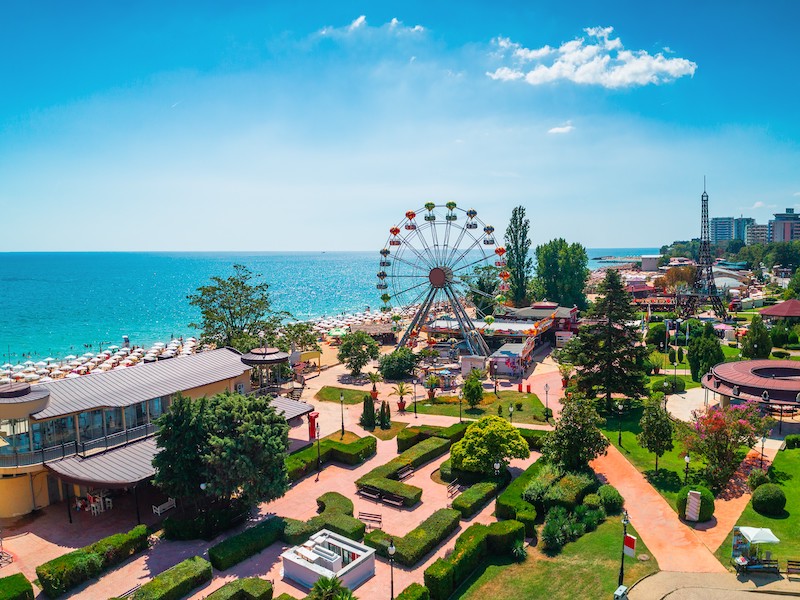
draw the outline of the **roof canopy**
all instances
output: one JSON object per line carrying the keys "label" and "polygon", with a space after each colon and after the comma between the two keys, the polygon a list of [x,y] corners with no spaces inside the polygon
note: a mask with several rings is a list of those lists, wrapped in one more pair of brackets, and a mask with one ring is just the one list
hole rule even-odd
{"label": "roof canopy", "polygon": [[271,348],[263,347],[261,348],[255,348],[241,357],[241,361],[245,364],[251,366],[267,366],[275,364],[286,363],[289,361],[289,354],[276,348]]}
{"label": "roof canopy", "polygon": [[766,308],[759,312],[763,316],[778,318],[785,318],[800,317],[800,300],[794,299],[790,299]]}
{"label": "roof canopy", "polygon": [[154,437],[149,438],[85,458],[74,456],[45,464],[46,468],[62,480],[71,483],[97,488],[119,488],[128,487],[153,477],[155,472],[151,462],[156,453],[156,441]]}
{"label": "roof canopy", "polygon": [[752,544],[771,543],[779,543],[780,541],[769,528],[759,528],[742,526],[738,529],[745,539]]}

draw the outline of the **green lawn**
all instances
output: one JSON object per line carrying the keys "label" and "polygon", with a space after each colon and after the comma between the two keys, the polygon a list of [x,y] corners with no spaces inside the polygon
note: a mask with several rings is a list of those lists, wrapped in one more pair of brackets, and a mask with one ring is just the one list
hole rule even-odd
{"label": "green lawn", "polygon": [[[529,548],[528,557],[523,563],[515,563],[507,559],[491,558],[483,569],[478,569],[451,598],[463,600],[515,600],[519,599],[568,600],[579,598],[610,598],[617,587],[622,539],[622,527],[619,515],[610,518],[596,530],[565,546],[561,553],[553,557],[548,557],[534,548]],[[654,558],[644,562],[631,557],[625,557],[625,584],[629,586],[639,579],[659,569]],[[636,550],[637,555],[650,553],[640,538]],[[629,524],[628,532],[635,535],[635,530]]]}
{"label": "green lawn", "polygon": [[364,430],[366,434],[370,434],[382,440],[388,440],[393,438],[403,429],[409,425],[408,423],[400,422],[392,422],[390,428],[386,430],[376,427],[371,431]]}
{"label": "green lawn", "polygon": [[[673,451],[664,454],[659,460],[659,472],[655,473],[655,455],[640,447],[635,437],[641,430],[639,423],[643,411],[642,407],[634,407],[622,415],[622,445],[618,445],[619,433],[619,419],[615,414],[607,419],[605,426],[601,428],[606,436],[640,472],[642,472],[651,484],[670,504],[673,508],[677,493],[684,484],[685,472],[685,464],[682,445],[675,439]],[[701,475],[701,470],[705,465],[700,461],[696,460],[690,463],[689,482],[705,484]]]}
{"label": "green lawn", "polygon": [[361,404],[365,395],[368,395],[371,388],[363,390],[356,390],[331,386],[324,386],[317,393],[314,398],[321,401],[332,402],[340,402],[340,393],[344,394],[344,403],[350,405]]}
{"label": "green lawn", "polygon": [[724,341],[721,345],[722,350],[725,357],[725,361],[728,362],[740,360],[741,348],[733,348],[728,346]]}
{"label": "green lawn", "polygon": [[[498,406],[502,406],[502,411],[505,418],[509,417],[509,404],[514,404],[513,422],[530,424],[535,423],[544,423],[544,406],[536,394],[529,394],[512,391],[500,391],[497,396],[492,392],[486,392],[482,403],[477,407],[473,409],[464,401],[461,406],[463,418],[468,419],[478,419],[486,415],[498,415]],[[459,417],[459,402],[457,396],[437,396],[432,402],[427,399],[420,399],[417,404],[417,411],[421,414],[433,414]],[[407,412],[413,412],[413,405],[406,406]],[[522,404],[522,410],[517,409],[517,402]]]}
{"label": "green lawn", "polygon": [[[785,560],[800,560],[800,449],[793,449],[780,451],[770,469],[772,479],[783,486],[787,499],[784,516],[778,517],[769,517],[755,512],[749,502],[736,524],[743,526],[763,527],[770,528],[782,542],[768,548],[781,563],[782,567]],[[724,565],[728,565],[731,551],[731,534],[716,552],[716,556]]]}
{"label": "green lawn", "polygon": [[[659,375],[650,376],[650,386],[653,390],[653,384],[657,384],[655,389],[660,390],[663,386],[664,379],[673,380],[676,376],[671,372],[666,372],[662,371]],[[700,387],[700,383],[693,381],[690,375],[684,375],[678,374],[676,379],[681,379],[686,383],[686,390]]]}

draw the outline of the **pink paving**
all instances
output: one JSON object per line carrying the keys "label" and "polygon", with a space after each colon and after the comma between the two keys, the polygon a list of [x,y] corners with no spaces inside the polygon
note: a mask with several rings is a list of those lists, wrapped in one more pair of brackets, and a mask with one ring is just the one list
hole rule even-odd
{"label": "pink paving", "polygon": [[675,512],[658,492],[648,483],[644,477],[612,444],[606,456],[600,457],[591,463],[597,474],[616,487],[627,501],[625,505],[633,525],[657,561],[661,570],[668,571],[722,573],[727,571],[691,528],[682,523]]}

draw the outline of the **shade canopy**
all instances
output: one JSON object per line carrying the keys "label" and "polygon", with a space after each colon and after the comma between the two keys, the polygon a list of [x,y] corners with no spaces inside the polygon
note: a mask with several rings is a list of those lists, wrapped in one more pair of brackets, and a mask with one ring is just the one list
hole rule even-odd
{"label": "shade canopy", "polygon": [[780,542],[780,541],[769,528],[763,528],[747,527],[741,526],[739,530],[743,537],[752,544],[775,544]]}
{"label": "shade canopy", "polygon": [[276,364],[287,363],[289,360],[289,354],[276,348],[264,348],[254,348],[249,352],[241,356],[241,361],[248,366],[267,366]]}
{"label": "shade canopy", "polygon": [[800,300],[795,299],[791,299],[763,309],[760,313],[763,316],[777,318],[785,318],[800,317]]}

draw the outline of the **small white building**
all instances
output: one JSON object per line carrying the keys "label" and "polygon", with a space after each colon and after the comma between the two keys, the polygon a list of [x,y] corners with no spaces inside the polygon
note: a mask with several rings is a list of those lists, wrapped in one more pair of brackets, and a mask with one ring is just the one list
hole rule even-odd
{"label": "small white building", "polygon": [[309,538],[303,545],[293,547],[281,554],[283,566],[283,577],[290,579],[310,589],[320,577],[338,577],[347,588],[353,590],[375,574],[375,550],[369,547],[326,529],[323,529]]}

